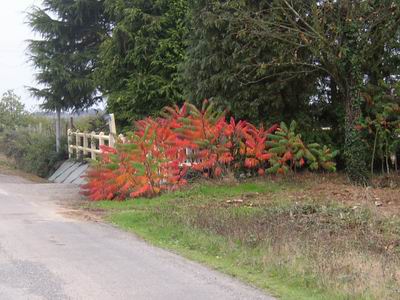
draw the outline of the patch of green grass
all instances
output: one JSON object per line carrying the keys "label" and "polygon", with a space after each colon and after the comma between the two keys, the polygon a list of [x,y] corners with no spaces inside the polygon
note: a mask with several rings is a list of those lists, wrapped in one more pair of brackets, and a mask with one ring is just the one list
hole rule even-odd
{"label": "patch of green grass", "polygon": [[269,269],[265,269],[259,266],[256,261],[250,262],[261,257],[261,249],[247,249],[239,244],[231,244],[225,239],[214,234],[207,233],[197,230],[169,223],[162,219],[158,218],[157,214],[145,212],[123,212],[114,214],[110,218],[111,222],[126,230],[131,231],[155,245],[171,250],[193,260],[209,265],[215,269],[226,273],[265,290],[270,293],[283,299],[337,299],[335,295],[328,295],[328,293],[321,291],[317,287],[312,285],[312,280],[307,278],[290,275],[290,270],[273,267]]}
{"label": "patch of green grass", "polygon": [[[134,232],[149,242],[210,266],[263,289],[282,299],[390,299],[396,292],[398,282],[389,278],[382,278],[381,274],[374,275],[375,265],[381,264],[390,257],[392,266],[385,266],[388,274],[399,265],[398,255],[382,253],[384,245],[396,239],[398,220],[375,219],[374,215],[366,209],[354,210],[339,204],[308,199],[302,201],[290,200],[288,195],[303,188],[292,183],[266,181],[262,182],[247,182],[235,185],[199,184],[189,189],[164,195],[154,199],[139,199],[123,202],[106,202],[91,203],[88,207],[107,211],[109,220],[123,229]],[[378,287],[371,287],[370,280],[376,280]],[[233,203],[231,199],[242,199]]]}
{"label": "patch of green grass", "polygon": [[141,198],[125,201],[104,201],[90,204],[98,208],[123,210],[135,207],[145,206],[147,207],[161,204],[170,201],[183,200],[187,202],[194,200],[199,201],[212,201],[216,199],[223,199],[242,195],[248,193],[257,193],[264,194],[270,192],[275,192],[284,188],[290,188],[290,186],[285,186],[280,183],[252,182],[244,182],[246,183],[231,185],[217,185],[208,183],[202,184],[197,184],[192,187],[171,193],[167,193],[153,199]]}

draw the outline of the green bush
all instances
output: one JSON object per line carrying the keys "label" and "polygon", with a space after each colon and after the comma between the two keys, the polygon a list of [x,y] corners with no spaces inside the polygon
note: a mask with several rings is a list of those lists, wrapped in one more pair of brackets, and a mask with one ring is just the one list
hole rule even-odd
{"label": "green bush", "polygon": [[0,144],[0,149],[5,155],[14,160],[16,167],[27,172],[35,174],[42,177],[47,177],[56,168],[58,163],[67,157],[66,148],[66,139],[63,139],[62,146],[63,151],[58,154],[55,150],[55,138],[52,136],[48,136],[30,132],[27,130],[21,130],[17,131],[9,131],[3,134],[2,140]]}
{"label": "green bush", "polygon": [[9,90],[0,97],[0,132],[4,132],[8,128],[14,128],[17,126],[24,126],[26,122],[27,113],[25,110],[25,105],[21,102],[21,98],[15,94],[12,90]]}
{"label": "green bush", "polygon": [[93,132],[91,131],[100,132],[108,132],[109,130],[109,126],[107,122],[105,121],[104,117],[104,113],[100,112],[99,111],[96,115],[80,116],[74,119],[74,128],[79,130],[82,132],[86,131],[87,132]]}

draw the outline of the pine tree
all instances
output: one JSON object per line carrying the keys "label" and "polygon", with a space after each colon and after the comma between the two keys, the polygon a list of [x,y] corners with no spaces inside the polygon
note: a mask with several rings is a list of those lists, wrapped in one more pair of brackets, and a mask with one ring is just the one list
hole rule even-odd
{"label": "pine tree", "polygon": [[244,119],[257,123],[269,121],[271,123],[294,119],[311,120],[310,109],[306,114],[298,116],[309,108],[309,98],[316,90],[315,81],[316,73],[311,74],[297,73],[292,67],[287,67],[284,74],[276,74],[274,69],[269,67],[268,62],[279,56],[281,50],[279,45],[268,40],[261,40],[256,30],[248,30],[248,22],[243,22],[244,16],[255,14],[265,10],[270,0],[252,1],[235,1],[201,0],[199,1],[190,1],[190,34],[188,38],[188,56],[184,68],[185,94],[190,101],[200,106],[204,98],[210,99],[220,107],[227,107],[230,113],[237,118]]}
{"label": "pine tree", "polygon": [[103,17],[103,1],[91,0],[44,0],[41,7],[33,7],[28,16],[28,22],[33,31],[39,35],[41,39],[29,40],[29,57],[37,71],[36,76],[38,87],[29,88],[32,94],[43,101],[41,107],[46,110],[56,112],[57,116],[56,134],[57,146],[57,151],[60,151],[60,116],[62,110],[75,110],[87,108],[100,99],[93,73],[96,66],[99,46],[104,36],[106,28],[106,23]]}
{"label": "pine tree", "polygon": [[134,120],[151,115],[157,114],[163,107],[183,100],[180,75],[178,71],[178,67],[185,57],[185,36],[187,29],[185,22],[187,10],[187,0],[108,0],[106,4],[107,10],[113,29],[112,33],[103,44],[101,53],[102,65],[98,73],[98,77],[102,90],[108,99],[108,110],[114,112],[120,125],[125,126],[131,126]]}

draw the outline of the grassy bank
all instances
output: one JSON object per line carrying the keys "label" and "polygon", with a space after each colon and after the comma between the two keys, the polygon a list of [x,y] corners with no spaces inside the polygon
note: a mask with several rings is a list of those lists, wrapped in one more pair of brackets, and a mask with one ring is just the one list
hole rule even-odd
{"label": "grassy bank", "polygon": [[42,183],[48,182],[48,181],[35,175],[19,170],[15,164],[12,160],[1,153],[0,154],[0,174],[2,174],[14,176],[18,176],[33,182]]}
{"label": "grassy bank", "polygon": [[121,228],[132,231],[156,245],[173,250],[189,258],[206,264],[266,290],[283,299],[398,299],[400,291],[400,216],[382,214],[370,204],[338,201],[336,192],[332,188],[332,197],[319,192],[315,178],[310,180],[293,182],[279,181],[248,182],[239,184],[227,184],[203,183],[186,190],[162,196],[153,200],[143,199],[124,202],[102,202],[89,204],[88,209],[104,213],[107,219]]}

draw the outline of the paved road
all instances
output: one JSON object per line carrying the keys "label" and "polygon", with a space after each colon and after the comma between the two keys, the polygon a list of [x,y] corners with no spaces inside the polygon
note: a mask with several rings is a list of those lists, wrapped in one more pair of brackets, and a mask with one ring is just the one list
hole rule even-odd
{"label": "paved road", "polygon": [[223,275],[173,254],[149,245],[130,234],[123,232],[108,225],[68,218],[62,212],[62,203],[78,196],[76,187],[68,185],[42,184],[34,184],[19,178],[0,174],[0,299],[14,300],[23,299],[82,299],[86,300],[93,299],[132,299],[137,300],[146,299],[219,299],[273,299],[260,292]]}

